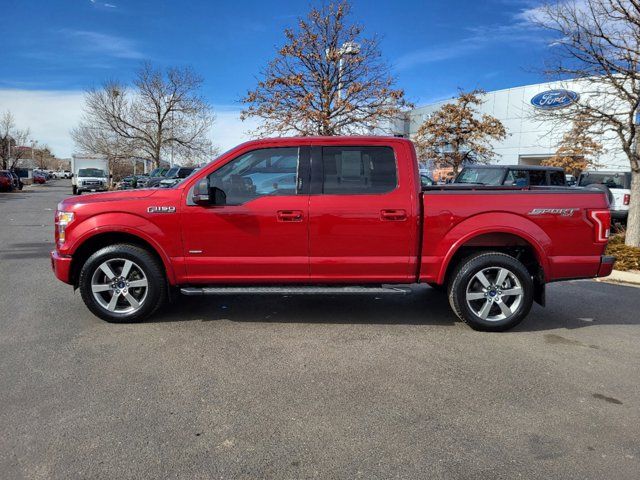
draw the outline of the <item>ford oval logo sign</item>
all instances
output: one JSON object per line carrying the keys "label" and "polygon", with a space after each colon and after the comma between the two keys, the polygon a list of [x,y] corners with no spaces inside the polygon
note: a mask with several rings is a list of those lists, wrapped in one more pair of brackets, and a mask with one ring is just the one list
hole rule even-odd
{"label": "ford oval logo sign", "polygon": [[547,110],[558,109],[566,107],[576,102],[580,98],[577,92],[567,90],[559,89],[557,90],[551,90],[539,93],[531,99],[531,104],[537,108]]}

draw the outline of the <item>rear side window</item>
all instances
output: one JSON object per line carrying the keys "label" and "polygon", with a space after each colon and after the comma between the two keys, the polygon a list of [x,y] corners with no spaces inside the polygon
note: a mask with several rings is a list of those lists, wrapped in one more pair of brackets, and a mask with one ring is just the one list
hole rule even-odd
{"label": "rear side window", "polygon": [[542,170],[533,170],[529,172],[529,181],[531,186],[543,186],[547,185],[546,175],[546,171]]}
{"label": "rear side window", "polygon": [[528,186],[528,172],[525,170],[509,170],[509,171],[504,180],[503,185],[510,186],[514,186],[523,187]]}
{"label": "rear side window", "polygon": [[549,174],[550,185],[555,186],[562,186],[566,185],[566,178],[564,172],[558,171],[550,171]]}
{"label": "rear side window", "polygon": [[397,185],[397,171],[394,153],[392,147],[323,147],[322,152],[323,178],[323,194],[379,194],[393,191]]}

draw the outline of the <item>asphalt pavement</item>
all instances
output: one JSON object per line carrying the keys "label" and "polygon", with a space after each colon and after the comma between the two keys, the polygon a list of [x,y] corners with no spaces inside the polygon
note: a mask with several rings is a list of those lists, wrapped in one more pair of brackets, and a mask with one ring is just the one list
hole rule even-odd
{"label": "asphalt pavement", "polygon": [[215,297],[183,298],[143,324],[111,325],[91,315],[77,292],[54,278],[48,256],[53,244],[53,217],[57,202],[70,194],[69,181],[55,181],[17,193],[0,193],[0,478],[224,478],[386,478],[477,479],[486,478],[639,479],[640,467],[640,289],[591,281],[574,281],[549,285],[546,309],[535,305],[527,319],[513,331],[497,334],[479,333],[456,321],[443,294],[420,285],[408,296]]}

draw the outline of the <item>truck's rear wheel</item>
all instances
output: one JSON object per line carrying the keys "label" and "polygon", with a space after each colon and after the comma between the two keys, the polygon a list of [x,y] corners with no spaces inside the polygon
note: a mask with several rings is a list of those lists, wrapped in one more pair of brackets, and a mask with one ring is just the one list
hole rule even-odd
{"label": "truck's rear wheel", "polygon": [[452,275],[448,288],[448,294],[451,307],[457,316],[476,330],[491,331],[502,331],[510,329],[520,323],[529,312],[533,301],[533,282],[530,274],[522,263],[513,257],[499,252],[485,252],[463,259]]}
{"label": "truck's rear wheel", "polygon": [[166,283],[163,270],[157,259],[147,251],[135,245],[119,244],[103,248],[90,256],[81,269],[79,286],[84,303],[94,314],[106,321],[120,323],[141,321],[155,312],[166,300]]}

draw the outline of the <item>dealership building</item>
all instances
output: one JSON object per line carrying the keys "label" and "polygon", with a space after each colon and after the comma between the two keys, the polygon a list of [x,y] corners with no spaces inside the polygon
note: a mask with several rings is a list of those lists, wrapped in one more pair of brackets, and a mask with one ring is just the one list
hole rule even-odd
{"label": "dealership building", "polygon": [[[550,120],[542,118],[540,114],[544,110],[566,108],[578,99],[580,95],[584,95],[585,85],[578,80],[530,85],[488,92],[483,97],[483,104],[477,107],[481,114],[489,114],[500,120],[506,129],[508,137],[502,141],[494,141],[493,148],[497,155],[491,163],[507,164],[539,165],[541,161],[554,155],[565,132],[571,128],[571,124],[559,125]],[[616,137],[611,133],[591,136],[603,146],[603,151],[596,159],[600,170],[629,170],[629,163]],[[403,135],[413,138],[421,124],[434,112],[445,104],[454,101],[450,99],[423,106],[410,111],[407,119],[401,127]]]}

